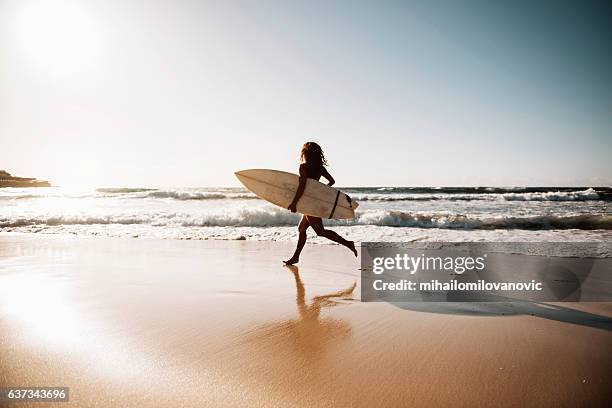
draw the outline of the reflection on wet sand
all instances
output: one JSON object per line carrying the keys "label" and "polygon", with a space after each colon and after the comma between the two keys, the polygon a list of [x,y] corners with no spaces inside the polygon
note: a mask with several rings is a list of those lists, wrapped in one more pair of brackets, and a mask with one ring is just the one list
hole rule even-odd
{"label": "reflection on wet sand", "polygon": [[250,332],[246,341],[258,343],[262,342],[273,348],[275,353],[283,352],[292,353],[297,352],[302,354],[299,358],[309,360],[316,359],[322,352],[325,346],[339,340],[351,335],[351,327],[344,321],[329,317],[321,317],[321,310],[344,304],[353,299],[352,294],[356,286],[356,282],[347,288],[323,295],[313,297],[309,305],[306,300],[306,291],[297,266],[293,265],[287,267],[294,276],[296,288],[296,302],[298,310],[298,318],[264,325]]}

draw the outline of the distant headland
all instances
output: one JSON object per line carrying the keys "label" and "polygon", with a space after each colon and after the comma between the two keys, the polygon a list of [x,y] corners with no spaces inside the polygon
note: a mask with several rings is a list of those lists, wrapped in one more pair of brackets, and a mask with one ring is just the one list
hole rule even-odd
{"label": "distant headland", "polygon": [[18,188],[27,187],[50,187],[50,182],[43,180],[39,180],[35,178],[31,178],[17,177],[11,176],[11,174],[4,170],[0,170],[0,188],[5,187],[20,187]]}

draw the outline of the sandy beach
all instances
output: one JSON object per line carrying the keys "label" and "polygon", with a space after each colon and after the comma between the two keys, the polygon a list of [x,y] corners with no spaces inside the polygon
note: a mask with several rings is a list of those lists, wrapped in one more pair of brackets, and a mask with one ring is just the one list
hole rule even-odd
{"label": "sandy beach", "polygon": [[454,406],[605,406],[610,397],[609,375],[612,370],[612,304],[606,303],[541,305],[531,304],[422,304],[412,310],[387,304],[359,302],[359,262],[337,245],[313,245],[306,248],[299,268],[284,268],[280,261],[292,251],[289,243],[232,241],[186,241],[3,234],[0,239],[0,386],[69,386],[70,401],[56,406],[360,406],[447,406],[450,400]]}

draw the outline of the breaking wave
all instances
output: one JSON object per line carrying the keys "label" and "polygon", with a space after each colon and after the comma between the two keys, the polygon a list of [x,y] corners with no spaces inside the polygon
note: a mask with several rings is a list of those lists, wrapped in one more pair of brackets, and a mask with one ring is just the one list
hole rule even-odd
{"label": "breaking wave", "polygon": [[145,198],[170,198],[180,200],[197,200],[216,199],[220,199],[227,198],[226,195],[220,193],[206,192],[193,192],[171,191],[153,191],[146,194]]}
{"label": "breaking wave", "polygon": [[96,191],[100,193],[116,194],[135,193],[140,192],[155,191],[158,189],[146,188],[97,188]]}
{"label": "breaking wave", "polygon": [[[518,201],[533,202],[559,202],[612,201],[612,189],[599,187],[595,188],[510,188],[422,188],[381,187],[379,188],[345,188],[344,191],[357,201],[383,202],[420,201],[467,201],[512,202]],[[25,191],[25,189],[0,191],[0,201],[9,200],[59,198],[144,199],[164,199],[184,201],[189,200],[217,200],[226,199],[235,200],[258,199],[256,195],[242,188],[178,188],[172,189],[138,188],[99,188],[94,191],[73,192],[47,188],[34,191]]]}
{"label": "breaking wave", "polygon": [[[327,221],[331,225],[365,225],[395,227],[483,230],[503,229],[546,230],[555,229],[612,230],[612,215],[593,214],[573,215],[551,215],[483,217],[468,216],[459,214],[446,214],[436,213],[432,214],[381,210],[368,210],[358,213],[355,220],[345,221]],[[262,208],[252,209],[244,208],[239,210],[201,214],[177,213],[172,212],[164,213],[156,212],[136,214],[85,215],[19,216],[8,218],[0,218],[0,228],[11,228],[38,225],[56,226],[60,225],[133,224],[146,224],[157,227],[173,227],[177,226],[190,227],[262,227],[295,226],[299,220],[300,215],[278,208]]]}
{"label": "breaking wave", "polygon": [[[236,192],[210,191],[200,191],[192,189],[180,190],[141,189],[97,189],[98,192],[112,194],[120,198],[135,198],[133,199],[144,198],[173,199],[178,200],[203,200],[226,199],[249,199],[258,198],[250,192]],[[114,190],[112,191],[101,191],[103,190]]]}
{"label": "breaking wave", "polygon": [[439,200],[458,201],[472,201],[476,200],[497,201],[596,201],[605,199],[595,190],[591,188],[581,191],[560,191],[538,192],[504,193],[476,193],[434,194],[420,193],[398,194],[352,194],[351,196],[358,201],[435,201]]}
{"label": "breaking wave", "polygon": [[608,230],[612,229],[612,215],[593,215],[589,214],[577,215],[544,215],[517,217],[516,216],[488,217],[480,218],[458,214],[429,214],[394,211],[372,211],[358,215],[358,224],[398,227],[432,228],[453,229],[526,229],[531,230],[554,229],[581,229],[590,230],[601,229]]}

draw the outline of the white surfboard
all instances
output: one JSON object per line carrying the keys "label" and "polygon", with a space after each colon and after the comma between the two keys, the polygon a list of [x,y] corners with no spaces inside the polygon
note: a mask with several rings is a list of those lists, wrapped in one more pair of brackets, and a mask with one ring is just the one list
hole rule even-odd
{"label": "white surfboard", "polygon": [[[355,217],[355,210],[359,204],[342,192],[313,179],[307,179],[305,190],[296,207],[297,212],[322,218],[337,219],[351,219]],[[288,172],[266,169],[251,169],[235,172],[236,176],[245,187],[261,198],[286,209],[292,201],[299,184],[299,176]]]}

